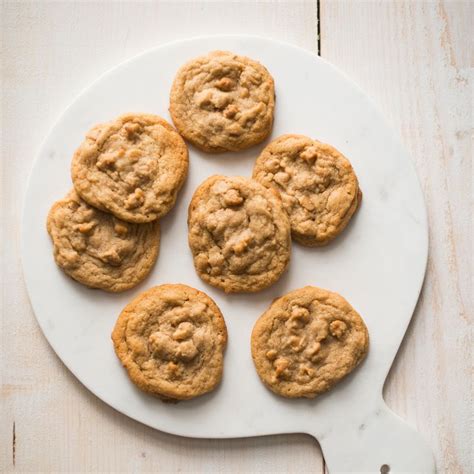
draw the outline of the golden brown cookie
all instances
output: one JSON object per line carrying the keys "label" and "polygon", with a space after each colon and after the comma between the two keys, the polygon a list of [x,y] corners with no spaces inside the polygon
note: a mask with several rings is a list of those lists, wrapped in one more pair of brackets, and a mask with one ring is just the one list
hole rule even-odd
{"label": "golden brown cookie", "polygon": [[111,122],[98,125],[91,129],[73,157],[71,170],[73,183],[78,194],[90,204],[128,222],[141,223],[150,222],[165,215],[174,205],[178,192],[186,177],[188,169],[188,150],[183,140],[170,124],[160,117],[146,114],[125,114]]}
{"label": "golden brown cookie", "polygon": [[291,242],[289,222],[278,195],[255,181],[240,177],[212,176],[199,186],[195,192],[189,207],[188,217],[189,243],[192,252],[197,273],[204,281],[229,293],[236,292],[255,292],[267,287],[276,281],[286,269],[290,259]]}
{"label": "golden brown cookie", "polygon": [[81,199],[73,189],[64,199],[55,203],[50,210],[47,221],[47,229],[53,241],[55,261],[62,270],[75,280],[89,287],[102,289],[111,292],[120,292],[133,287],[145,278],[153,266],[158,256],[160,240],[160,230],[158,222],[143,224],[133,224],[118,219],[91,206]]}
{"label": "golden brown cookie", "polygon": [[299,243],[309,246],[322,246],[334,239],[346,226],[359,205],[362,195],[360,191],[357,178],[349,161],[333,147],[301,135],[283,135],[273,141],[262,151],[255,164],[253,178],[265,186],[277,190],[281,195],[284,207],[290,218],[292,237]]}
{"label": "golden brown cookie", "polygon": [[279,395],[290,398],[306,397],[311,398],[328,390],[349,373],[362,361],[368,350],[369,339],[367,329],[362,319],[346,300],[336,293],[309,286],[291,292],[275,300],[270,307],[257,321],[252,332],[251,341],[252,355],[258,375],[268,388]]}
{"label": "golden brown cookie", "polygon": [[213,390],[222,379],[224,350],[227,342],[227,332],[225,322],[219,309],[212,299],[204,293],[185,285],[177,284],[166,284],[149,289],[138,296],[123,309],[111,334],[117,356],[127,370],[130,378],[140,389],[168,400],[181,400],[193,398]]}
{"label": "golden brown cookie", "polygon": [[246,149],[264,140],[270,133],[273,123],[275,96],[273,79],[265,67],[252,59],[224,51],[215,51],[203,56],[192,59],[178,71],[171,90],[170,103],[170,114],[175,125],[181,135],[202,150],[213,153]]}

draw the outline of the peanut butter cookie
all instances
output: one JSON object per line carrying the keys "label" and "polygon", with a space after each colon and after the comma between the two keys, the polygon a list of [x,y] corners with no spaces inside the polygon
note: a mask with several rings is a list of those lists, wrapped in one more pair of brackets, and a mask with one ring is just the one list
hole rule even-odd
{"label": "peanut butter cookie", "polygon": [[252,59],[224,51],[214,51],[205,56],[198,57],[190,61],[179,70],[172,86],[170,101],[170,114],[175,125],[181,135],[203,151],[214,153],[246,149],[264,140],[272,130],[275,100],[274,81],[266,68]]}
{"label": "peanut butter cookie", "polygon": [[126,222],[92,207],[80,198],[75,191],[71,191],[64,199],[56,202],[50,210],[47,221],[47,229],[52,239],[54,247],[54,257],[57,264],[64,272],[77,281],[89,287],[102,289],[111,292],[120,292],[133,287],[145,278],[157,259],[160,241],[160,231],[158,222],[138,225]]}
{"label": "peanut butter cookie", "polygon": [[256,162],[253,173],[253,178],[265,186],[277,190],[281,195],[284,207],[290,218],[292,237],[299,243],[309,246],[322,246],[334,239],[346,226],[359,205],[362,195],[360,191],[357,178],[348,160],[333,147],[300,135],[283,135],[270,143],[262,152]]}
{"label": "peanut butter cookie", "polygon": [[193,398],[213,390],[221,380],[223,369],[223,355],[227,340],[227,332],[225,322],[219,308],[209,296],[193,288],[179,284],[167,284],[152,288],[142,293],[126,306],[119,316],[112,334],[112,338],[117,356],[125,367],[131,380],[141,389],[167,400],[181,400]]}
{"label": "peanut butter cookie", "polygon": [[276,281],[284,271],[289,263],[291,242],[289,222],[278,195],[255,181],[240,177],[212,176],[199,186],[195,192],[189,207],[188,219],[189,235],[189,244],[193,254],[196,271],[204,281],[227,292],[254,292],[267,287]]}
{"label": "peanut butter cookie", "polygon": [[80,196],[90,204],[128,222],[141,223],[150,222],[165,215],[174,205],[178,192],[186,177],[188,169],[188,150],[183,140],[170,124],[158,116],[142,114],[126,114],[109,123],[98,125],[91,129],[73,157],[71,172],[75,189]]}
{"label": "peanut butter cookie", "polygon": [[289,293],[275,300],[270,307],[257,321],[252,332],[251,341],[252,356],[259,376],[265,385],[274,392],[282,396],[290,398],[304,397],[311,398],[328,390],[357,366],[364,358],[368,350],[369,339],[367,329],[362,319],[346,300],[338,294],[311,286],[307,286]]}

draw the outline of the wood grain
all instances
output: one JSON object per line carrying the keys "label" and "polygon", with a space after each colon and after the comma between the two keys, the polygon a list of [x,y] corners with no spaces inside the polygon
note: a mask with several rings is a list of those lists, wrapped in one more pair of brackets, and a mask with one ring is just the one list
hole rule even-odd
{"label": "wood grain", "polygon": [[317,52],[317,4],[320,3],[321,54],[348,74],[374,99],[413,155],[426,198],[431,229],[428,273],[417,311],[386,384],[385,395],[389,405],[422,432],[435,451],[439,472],[472,473],[472,437],[469,414],[472,410],[470,361],[472,305],[472,152],[470,142],[472,122],[472,48],[469,44],[473,20],[472,2],[370,1],[319,1],[298,2],[93,2],[71,1],[56,2],[4,1],[1,5],[2,70],[1,121],[1,228],[0,401],[0,472],[278,472],[317,473],[323,470],[322,458],[316,443],[307,435],[289,435],[247,439],[214,441],[179,438],[152,430],[124,417],[94,397],[69,373],[46,343],[34,319],[22,280],[19,251],[19,230],[22,200],[31,163],[42,139],[66,105],[100,73],[145,49],[178,38],[211,33],[253,33],[285,40]]}
{"label": "wood grain", "polygon": [[471,146],[472,120],[472,46],[473,2],[432,2],[410,1],[378,2],[322,1],[320,5],[321,29],[321,55],[339,67],[370,94],[395,129],[400,132],[404,143],[413,156],[425,196],[430,226],[430,254],[423,292],[413,319],[385,386],[385,398],[394,411],[418,428],[434,450],[439,472],[454,473],[472,473],[472,423],[469,415],[472,411],[472,279],[472,150]]}

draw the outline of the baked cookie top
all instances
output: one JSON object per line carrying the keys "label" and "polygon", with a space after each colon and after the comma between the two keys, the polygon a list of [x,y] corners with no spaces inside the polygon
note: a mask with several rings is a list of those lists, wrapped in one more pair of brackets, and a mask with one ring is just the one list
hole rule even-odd
{"label": "baked cookie top", "polygon": [[64,199],[56,202],[50,210],[47,220],[47,229],[53,241],[55,262],[63,271],[77,281],[89,287],[102,289],[111,292],[118,292],[126,290],[136,285],[146,277],[157,259],[160,241],[160,230],[158,222],[139,225],[126,222],[92,207],[80,198],[73,189]]}
{"label": "baked cookie top", "polygon": [[281,136],[269,144],[262,152],[256,161],[252,177],[265,186],[277,190],[281,195],[284,207],[289,216],[293,238],[300,243],[310,246],[319,246],[327,244],[343,230],[358,207],[361,197],[357,178],[349,161],[333,147],[304,136],[291,134]]}
{"label": "baked cookie top", "polygon": [[170,124],[160,117],[146,114],[125,114],[108,123],[97,125],[88,132],[85,139],[74,154],[71,170],[73,183],[78,194],[90,204],[102,210],[107,211],[124,220],[137,223],[150,222],[165,215],[174,205],[178,192],[186,177],[188,169],[188,150],[183,140]]}
{"label": "baked cookie top", "polygon": [[112,338],[117,356],[127,370],[130,378],[140,389],[166,399],[179,400],[192,398],[213,390],[221,380],[223,369],[223,355],[227,340],[227,330],[222,314],[212,299],[204,293],[190,287],[179,284],[167,284],[152,288],[142,293],[126,306],[119,316],[112,334]]}
{"label": "baked cookie top", "polygon": [[193,255],[196,271],[204,281],[227,292],[254,292],[269,286],[279,278],[289,263],[291,242],[289,222],[278,195],[255,181],[240,177],[228,177],[216,175],[209,178],[198,187],[191,201],[188,214],[189,244]]}
{"label": "baked cookie top", "polygon": [[194,58],[179,69],[172,86],[170,98],[170,114],[175,125],[181,135],[199,148],[207,152],[238,151],[252,146],[264,140],[270,132],[273,124],[275,98],[274,81],[266,68],[254,60],[225,51],[214,51],[207,55]]}
{"label": "baked cookie top", "polygon": [[308,286],[289,293],[275,300],[270,307],[257,321],[252,332],[251,341],[252,356],[259,376],[266,386],[279,395],[291,398],[303,397],[311,398],[328,390],[357,366],[367,353],[369,341],[367,329],[362,319],[346,300],[336,293],[314,287]]}

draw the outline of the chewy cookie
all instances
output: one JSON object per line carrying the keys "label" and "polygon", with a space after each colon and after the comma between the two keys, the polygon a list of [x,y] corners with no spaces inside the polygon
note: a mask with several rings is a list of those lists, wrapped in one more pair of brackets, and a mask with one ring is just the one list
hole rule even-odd
{"label": "chewy cookie", "polygon": [[63,200],[57,201],[52,207],[47,218],[47,229],[53,241],[55,261],[62,270],[77,281],[89,287],[102,289],[111,292],[118,292],[126,290],[136,285],[146,277],[157,259],[160,241],[160,230],[158,222],[140,225],[128,223],[89,205],[78,196],[75,191],[71,191]]}
{"label": "chewy cookie", "polygon": [[251,341],[252,356],[259,376],[266,386],[279,395],[290,398],[304,397],[311,398],[328,390],[357,366],[367,353],[369,341],[367,329],[362,319],[346,300],[336,293],[314,287],[308,286],[289,293],[275,300],[270,307],[257,321],[252,332]]}
{"label": "chewy cookie", "polygon": [[188,214],[189,244],[193,255],[196,271],[204,281],[227,292],[254,292],[269,286],[279,278],[289,263],[291,242],[289,222],[278,195],[255,181],[240,177],[212,176],[198,187],[191,201]]}
{"label": "chewy cookie", "polygon": [[265,186],[277,190],[281,195],[284,207],[290,218],[292,237],[299,243],[309,246],[322,246],[334,239],[346,226],[359,205],[362,195],[359,189],[358,181],[350,163],[344,156],[331,146],[301,135],[283,135],[270,143],[262,152],[256,162],[253,173],[253,178]]}
{"label": "chewy cookie", "polygon": [[91,205],[108,212],[123,220],[136,223],[150,222],[165,215],[174,205],[178,192],[186,177],[188,169],[188,150],[183,140],[170,124],[160,117],[146,114],[126,114],[109,123],[97,125],[88,132],[84,141],[74,154],[71,170],[73,183],[78,194]]}
{"label": "chewy cookie", "polygon": [[175,125],[181,135],[202,150],[213,153],[246,149],[264,140],[270,133],[273,123],[275,96],[273,79],[265,67],[252,59],[224,51],[214,51],[205,56],[198,57],[188,62],[178,71],[171,90],[170,103],[170,114]]}
{"label": "chewy cookie", "polygon": [[117,356],[127,370],[130,378],[139,388],[167,400],[181,400],[193,398],[213,390],[222,378],[223,366],[223,355],[227,340],[227,330],[222,314],[212,299],[202,292],[182,284],[167,284],[152,288],[142,293],[126,306],[119,316],[112,334],[112,338]]}

